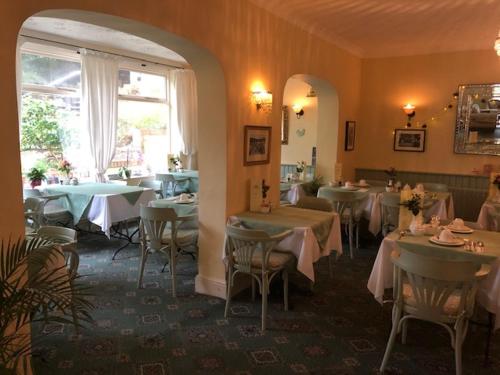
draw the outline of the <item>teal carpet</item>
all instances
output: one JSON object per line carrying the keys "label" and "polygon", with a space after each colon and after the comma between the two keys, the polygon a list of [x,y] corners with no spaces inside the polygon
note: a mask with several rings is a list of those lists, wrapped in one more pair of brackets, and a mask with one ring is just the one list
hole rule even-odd
{"label": "teal carpet", "polygon": [[[36,374],[128,375],[201,374],[377,374],[390,329],[390,305],[380,307],[365,287],[377,250],[376,244],[360,250],[353,261],[344,256],[335,264],[334,279],[329,279],[326,258],[319,262],[317,269],[318,281],[314,292],[309,290],[307,281],[298,275],[291,278],[290,299],[291,311],[283,312],[280,281],[272,288],[269,307],[268,332],[260,333],[260,301],[252,302],[248,291],[244,291],[233,300],[231,318],[223,318],[224,300],[194,293],[194,278],[197,272],[196,263],[188,256],[181,256],[178,265],[178,298],[172,298],[168,272],[160,273],[164,260],[158,253],[150,257],[146,269],[146,289],[136,289],[139,259],[137,245],[129,246],[111,262],[112,252],[123,242],[94,235],[82,234],[79,239],[80,267],[82,282],[93,287],[95,309],[93,315],[96,323],[76,336],[73,327],[57,324],[45,326],[38,324],[33,327],[33,337],[47,336],[35,350],[34,363]],[[396,343],[387,374],[454,374],[454,359],[447,332],[434,324],[410,321],[407,344]],[[483,367],[483,354],[486,330],[479,327],[471,329],[464,345],[464,374],[500,374],[500,333],[493,337],[490,366]]]}

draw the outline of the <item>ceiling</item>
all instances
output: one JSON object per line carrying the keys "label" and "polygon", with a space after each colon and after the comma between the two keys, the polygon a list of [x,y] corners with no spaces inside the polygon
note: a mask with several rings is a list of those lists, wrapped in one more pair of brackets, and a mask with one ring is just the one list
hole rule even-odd
{"label": "ceiling", "polygon": [[21,34],[62,42],[70,40],[75,41],[79,41],[81,46],[100,49],[109,52],[119,53],[123,51],[131,53],[127,54],[132,57],[141,57],[158,62],[172,63],[182,65],[186,65],[186,60],[181,56],[173,51],[148,40],[129,34],[108,28],[70,20],[55,18],[33,16],[26,20],[22,27]]}
{"label": "ceiling", "polygon": [[257,5],[284,19],[349,51],[360,57],[388,57],[470,50],[493,49],[494,42],[500,28],[500,1],[496,0],[285,0],[249,0]]}

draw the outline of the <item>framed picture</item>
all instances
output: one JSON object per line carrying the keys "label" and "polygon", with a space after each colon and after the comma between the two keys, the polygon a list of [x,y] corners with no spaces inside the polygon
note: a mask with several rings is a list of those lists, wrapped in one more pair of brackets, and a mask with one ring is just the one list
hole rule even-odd
{"label": "framed picture", "polygon": [[346,151],[350,151],[354,150],[355,138],[355,132],[356,122],[354,121],[346,121],[345,138],[345,149]]}
{"label": "framed picture", "polygon": [[248,125],[244,127],[244,165],[250,165],[265,164],[269,163],[270,159],[271,131],[271,127],[267,126],[258,126]]}
{"label": "framed picture", "polygon": [[406,129],[395,129],[394,136],[394,151],[425,152],[425,145],[426,129]]}
{"label": "framed picture", "polygon": [[281,134],[281,144],[284,145],[288,145],[289,139],[289,115],[288,106],[284,105],[283,107],[282,105],[282,113]]}

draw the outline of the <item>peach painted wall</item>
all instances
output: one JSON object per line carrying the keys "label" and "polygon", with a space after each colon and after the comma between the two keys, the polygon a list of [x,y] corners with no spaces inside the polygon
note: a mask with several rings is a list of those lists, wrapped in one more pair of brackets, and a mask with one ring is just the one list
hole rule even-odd
{"label": "peach painted wall", "polygon": [[[484,164],[500,165],[499,157],[454,154],[454,129],[456,117],[456,107],[446,112],[442,108],[448,103],[456,104],[452,97],[459,84],[474,83],[491,83],[500,81],[500,59],[491,47],[491,50],[450,53],[395,58],[373,59],[365,59],[362,63],[362,86],[360,122],[357,129],[355,158],[357,167],[376,168],[387,168],[391,166],[401,170],[466,174],[471,174],[474,167],[481,170]],[[427,122],[427,132],[426,151],[423,153],[393,152],[393,129],[403,127],[406,123],[406,116],[400,108],[408,101],[416,105],[416,115],[412,122],[414,127],[417,122]],[[429,119],[434,116],[438,117],[433,121]]]}
{"label": "peach painted wall", "polygon": [[[220,138],[221,145],[227,144],[227,183],[226,208],[220,207],[226,216],[248,208],[248,181],[251,177],[266,178],[273,187],[271,196],[276,204],[279,199],[280,131],[281,107],[284,86],[288,78],[297,73],[309,74],[329,82],[337,91],[340,104],[339,116],[341,125],[348,119],[357,119],[361,81],[361,60],[354,56],[266,12],[244,0],[142,0],[103,1],[99,0],[40,0],[36,1],[20,0],[15,2],[5,1],[0,2],[0,21],[2,25],[0,57],[0,80],[2,87],[0,138],[0,164],[3,180],[0,190],[1,196],[10,198],[0,200],[0,237],[4,238],[11,233],[21,233],[23,229],[21,187],[15,81],[15,50],[18,31],[25,19],[38,12],[50,9],[76,9],[109,14],[145,23],[185,38],[211,52],[220,63],[224,74],[226,89],[226,110],[227,126],[226,139]],[[243,127],[248,124],[273,125],[271,164],[263,166],[243,167]],[[217,244],[212,243],[210,256],[203,256],[200,260],[200,270],[209,278],[224,281],[223,267],[220,258],[222,247],[219,234],[224,228],[223,223],[217,230]],[[249,98],[251,84],[260,79],[266,88],[273,92],[274,108],[271,114],[263,114],[256,111]],[[214,95],[212,108],[224,110],[220,104],[225,101]],[[345,162],[346,168],[355,166],[352,156]],[[342,125],[339,136],[335,141],[343,142],[344,130]],[[211,173],[209,178],[215,181],[218,177],[217,173]],[[342,161],[344,157],[343,151],[338,151],[338,159]]]}

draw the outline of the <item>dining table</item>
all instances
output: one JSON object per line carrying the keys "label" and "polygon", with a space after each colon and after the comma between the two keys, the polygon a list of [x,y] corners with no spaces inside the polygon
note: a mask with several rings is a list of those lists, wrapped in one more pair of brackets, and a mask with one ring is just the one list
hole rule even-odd
{"label": "dining table", "polygon": [[486,200],[482,205],[479,215],[478,214],[477,224],[481,229],[493,231],[500,231],[500,202],[495,202],[491,200]]}
{"label": "dining table", "polygon": [[283,240],[277,245],[276,249],[293,253],[297,259],[297,270],[313,282],[315,281],[314,264],[322,257],[329,256],[333,250],[338,256],[342,254],[342,246],[340,224],[340,220],[337,213],[306,209],[289,206],[274,208],[270,213],[253,212],[247,211],[229,217],[228,222],[233,225],[239,223],[245,228],[263,230],[272,235],[287,230],[292,230],[292,234]]}
{"label": "dining table", "polygon": [[396,230],[385,237],[381,244],[368,281],[367,288],[381,305],[384,301],[384,291],[393,287],[393,265],[391,261],[391,253],[399,251],[399,244],[409,243],[417,251],[433,257],[445,257],[449,259],[472,261],[479,265],[484,264],[490,265],[490,271],[486,277],[479,282],[477,297],[477,302],[489,312],[497,317],[493,329],[500,329],[500,282],[500,233],[490,231],[476,230],[469,234],[457,234],[458,237],[476,242],[480,241],[485,245],[479,250],[471,251],[462,246],[446,246],[430,243],[430,236],[405,234],[402,236],[400,231]]}
{"label": "dining table", "polygon": [[111,229],[114,223],[122,222],[139,217],[140,205],[146,205],[151,201],[157,199],[154,190],[137,186],[130,186],[102,183],[81,183],[77,185],[48,185],[44,190],[44,194],[65,194],[67,199],[63,201],[65,208],[69,210],[73,216],[74,223],[78,223],[82,218],[86,218],[91,222],[99,226],[109,239],[111,236]]}
{"label": "dining table", "polygon": [[[355,186],[347,190],[345,187],[329,187],[333,190],[354,192],[358,199],[358,204],[356,209],[357,215],[365,218],[368,222],[368,228],[369,232],[376,236],[381,232],[382,226],[382,219],[381,200],[384,192],[386,192],[386,188],[379,186]],[[438,216],[443,220],[450,220],[454,219],[454,207],[452,195],[448,192],[426,192],[425,197],[423,214],[426,221],[428,221],[434,216]]]}
{"label": "dining table", "polygon": [[[183,201],[178,197],[173,197],[155,200],[150,202],[149,206],[153,207],[162,208],[171,208],[175,211],[178,216],[184,216],[196,214],[198,213],[198,199],[194,198],[187,199]],[[189,221],[183,224],[183,228],[189,229],[193,229],[198,228],[198,221]]]}

